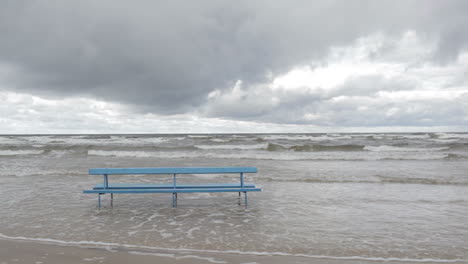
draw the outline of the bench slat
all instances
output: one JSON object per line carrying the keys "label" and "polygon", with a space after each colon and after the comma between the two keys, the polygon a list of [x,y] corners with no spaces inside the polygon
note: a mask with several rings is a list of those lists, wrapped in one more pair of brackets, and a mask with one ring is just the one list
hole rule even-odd
{"label": "bench slat", "polygon": [[[108,189],[173,189],[175,185],[169,184],[146,184],[118,183],[108,184]],[[176,189],[193,188],[197,189],[212,188],[239,188],[241,187],[239,183],[232,184],[199,184],[195,185],[181,184],[176,185]],[[96,184],[92,189],[103,189],[105,184]],[[255,184],[244,184],[244,188],[255,188]]]}
{"label": "bench slat", "polygon": [[89,175],[102,175],[106,174],[110,175],[115,174],[201,174],[234,173],[257,173],[257,167],[178,167],[167,167],[165,168],[95,168],[89,169]]}
{"label": "bench slat", "polygon": [[83,193],[188,193],[209,192],[248,192],[257,191],[257,192],[261,191],[261,188],[208,188],[204,189],[102,189],[88,190],[84,190]]}

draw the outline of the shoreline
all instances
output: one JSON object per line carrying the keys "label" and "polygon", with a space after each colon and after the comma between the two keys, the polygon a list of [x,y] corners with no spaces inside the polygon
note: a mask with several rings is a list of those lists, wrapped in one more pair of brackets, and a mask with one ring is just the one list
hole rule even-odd
{"label": "shoreline", "polygon": [[118,245],[94,244],[82,242],[64,242],[51,240],[49,241],[37,239],[36,240],[25,238],[9,238],[5,236],[0,236],[0,264],[15,263],[34,263],[39,264],[50,263],[54,264],[69,263],[112,263],[121,264],[133,262],[138,263],[181,263],[179,264],[218,263],[261,264],[261,263],[276,264],[288,263],[297,264],[313,263],[320,264],[342,264],[375,263],[397,264],[410,263],[467,263],[463,260],[409,259],[367,259],[356,257],[343,258],[339,257],[314,257],[287,255],[263,255],[259,254],[199,251],[193,251],[181,249],[163,250],[165,249],[128,247],[124,245]]}

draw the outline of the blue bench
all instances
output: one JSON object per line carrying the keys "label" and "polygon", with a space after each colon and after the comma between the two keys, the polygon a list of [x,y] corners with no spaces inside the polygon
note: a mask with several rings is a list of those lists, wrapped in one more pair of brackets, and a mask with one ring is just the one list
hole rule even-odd
{"label": "blue bench", "polygon": [[[244,173],[257,173],[257,168],[253,167],[177,167],[174,168],[94,168],[89,170],[89,175],[102,175],[104,180],[102,184],[96,184],[92,189],[83,191],[83,193],[91,193],[98,194],[98,208],[101,208],[101,196],[107,193],[111,194],[110,204],[113,205],[113,193],[172,193],[172,202],[173,207],[177,207],[177,193],[195,193],[204,192],[208,193],[221,192],[239,192],[239,204],[241,193],[244,193],[245,199],[244,205],[247,206],[247,192],[257,192],[262,190],[253,184],[244,183]],[[176,174],[239,174],[240,183],[216,184],[177,184]],[[109,175],[128,175],[131,174],[165,174],[172,175],[172,184],[151,184],[129,183],[109,183]]]}

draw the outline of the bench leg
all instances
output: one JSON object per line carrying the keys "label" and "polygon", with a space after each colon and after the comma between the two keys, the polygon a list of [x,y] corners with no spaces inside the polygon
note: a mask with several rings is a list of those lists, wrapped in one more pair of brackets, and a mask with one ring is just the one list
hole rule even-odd
{"label": "bench leg", "polygon": [[98,196],[98,209],[101,209],[101,193],[99,193]]}
{"label": "bench leg", "polygon": [[113,207],[113,193],[111,193],[111,195],[110,206]]}
{"label": "bench leg", "polygon": [[238,195],[239,195],[238,198],[238,205],[241,205],[241,192],[239,192]]}
{"label": "bench leg", "polygon": [[177,193],[173,193],[172,195],[173,201],[173,208],[177,207]]}
{"label": "bench leg", "polygon": [[245,207],[247,207],[248,203],[247,192],[244,192],[245,200]]}

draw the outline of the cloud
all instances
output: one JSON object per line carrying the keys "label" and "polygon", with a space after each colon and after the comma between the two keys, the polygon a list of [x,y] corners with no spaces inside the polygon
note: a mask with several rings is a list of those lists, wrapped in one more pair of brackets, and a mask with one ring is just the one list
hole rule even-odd
{"label": "cloud", "polygon": [[[448,52],[457,54],[466,39],[453,39],[454,34],[445,31],[447,26],[451,31],[456,25],[459,33],[466,32],[466,21],[463,6],[468,5],[463,1],[446,1],[442,2],[413,1],[395,6],[394,2],[350,1],[297,2],[281,1],[274,4],[261,1],[243,1],[235,3],[224,1],[203,1],[199,3],[189,3],[141,1],[136,3],[123,1],[81,1],[77,3],[66,3],[59,1],[36,2],[22,1],[9,1],[2,8],[0,19],[2,40],[0,46],[0,54],[3,61],[20,69],[15,83],[19,89],[66,94],[88,94],[111,100],[150,105],[157,111],[174,112],[174,103],[182,112],[188,108],[183,105],[196,105],[202,103],[205,95],[215,89],[222,89],[239,79],[249,82],[263,81],[268,72],[283,73],[293,67],[324,55],[330,46],[344,44],[374,32],[397,33],[413,28],[429,33],[440,39],[442,50],[449,43],[453,43]],[[445,52],[440,52],[440,56],[448,56]]]}
{"label": "cloud", "polygon": [[[204,107],[204,114],[212,117],[221,116],[226,118],[292,124],[312,124],[324,126],[412,126],[435,126],[440,125],[453,126],[466,124],[468,109],[463,101],[468,94],[468,86],[458,81],[464,78],[468,64],[468,52],[462,53],[456,63],[449,65],[440,65],[436,63],[428,63],[425,59],[433,53],[429,52],[436,47],[432,43],[420,42],[414,32],[403,33],[399,40],[388,40],[379,36],[372,36],[357,41],[352,45],[331,50],[324,63],[314,63],[321,66],[312,67],[308,66],[295,69],[264,84],[252,86],[244,85],[239,81],[231,90],[217,91],[209,96],[208,102]],[[387,41],[391,41],[394,48],[386,51],[386,58],[374,59],[372,55],[375,49],[369,48],[385,46]],[[413,54],[400,47],[408,42],[409,37],[411,40]],[[376,46],[376,37],[381,43]],[[404,58],[390,60],[388,58]]]}
{"label": "cloud", "polygon": [[[240,121],[218,118],[199,117],[192,115],[173,115],[169,116],[135,112],[124,106],[97,100],[80,98],[60,99],[48,99],[22,93],[0,92],[0,99],[2,103],[0,107],[0,134],[32,134],[36,133],[49,134],[72,134],[95,133],[204,133],[290,133],[330,132],[332,133],[343,132],[415,132],[466,131],[468,126],[392,126],[369,127],[337,126],[322,126],[298,124],[284,124],[261,122]],[[466,95],[459,102],[466,110],[468,99]]]}
{"label": "cloud", "polygon": [[[443,117],[428,118],[440,105],[458,102],[467,86],[466,57],[468,38],[467,1],[280,1],[202,1],[192,2],[83,0],[78,2],[48,1],[5,1],[0,9],[0,90],[21,94],[27,94],[48,100],[91,100],[121,107],[140,116],[150,114],[162,119],[181,116],[224,120],[228,119],[252,123],[328,125],[333,126],[390,125],[466,124],[466,108],[447,110],[446,114],[458,114],[452,121]],[[379,92],[420,91],[448,89],[459,96],[441,102],[428,100],[419,103],[422,114],[411,114],[407,107],[411,100],[389,103],[379,96]],[[38,114],[41,119],[52,113],[45,111]],[[351,120],[345,116],[350,114],[355,115]],[[97,110],[99,116],[108,116]],[[75,108],[67,104],[61,107]]]}

